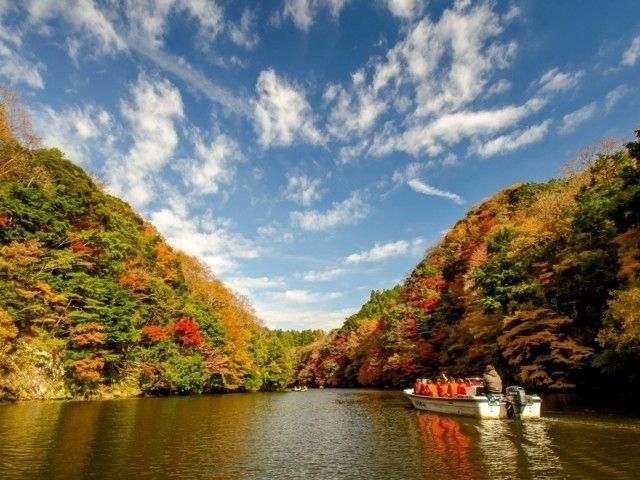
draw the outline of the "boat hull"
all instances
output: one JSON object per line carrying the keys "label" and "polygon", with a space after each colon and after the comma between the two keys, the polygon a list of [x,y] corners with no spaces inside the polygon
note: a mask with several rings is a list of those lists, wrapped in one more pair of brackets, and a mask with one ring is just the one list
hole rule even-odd
{"label": "boat hull", "polygon": [[[403,391],[416,409],[432,412],[473,417],[487,419],[495,419],[510,418],[510,413],[507,401],[503,398],[490,401],[486,396],[460,397],[453,398],[449,397],[431,397],[413,394],[413,389],[408,389]],[[521,419],[540,418],[541,400],[537,395],[532,395],[526,405],[522,406],[516,417]]]}

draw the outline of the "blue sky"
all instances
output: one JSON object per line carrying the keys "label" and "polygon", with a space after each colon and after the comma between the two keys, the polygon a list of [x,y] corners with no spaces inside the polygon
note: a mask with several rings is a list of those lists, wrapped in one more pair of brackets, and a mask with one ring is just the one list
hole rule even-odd
{"label": "blue sky", "polygon": [[628,140],[640,123],[640,4],[637,0],[591,1],[289,0],[250,2],[215,0],[0,0],[0,82],[19,91],[45,144],[58,147],[156,225],[172,245],[202,259],[216,276],[247,297],[267,326],[279,328],[332,328],[359,309],[371,290],[391,287],[405,276],[436,240],[475,204],[512,183],[549,179],[581,147],[610,136]]}

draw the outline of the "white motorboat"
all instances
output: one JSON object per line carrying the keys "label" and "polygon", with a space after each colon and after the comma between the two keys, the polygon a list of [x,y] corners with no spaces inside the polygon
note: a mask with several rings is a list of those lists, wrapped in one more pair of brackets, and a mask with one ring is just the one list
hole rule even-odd
{"label": "white motorboat", "polygon": [[484,395],[474,395],[450,397],[437,397],[413,394],[413,389],[405,389],[404,392],[415,408],[432,412],[466,416],[489,419],[518,418],[522,419],[539,418],[541,409],[541,398],[537,395],[526,395],[522,387],[512,386],[506,388],[506,395],[496,395],[489,398]]}

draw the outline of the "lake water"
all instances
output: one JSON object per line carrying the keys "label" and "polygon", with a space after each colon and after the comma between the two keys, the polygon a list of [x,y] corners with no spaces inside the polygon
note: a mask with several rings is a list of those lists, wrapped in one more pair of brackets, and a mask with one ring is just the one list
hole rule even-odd
{"label": "lake water", "polygon": [[325,389],[302,392],[242,394],[81,402],[29,402],[0,405],[0,479],[133,479],[162,478],[199,479],[277,479],[282,478],[331,479],[483,479],[487,478],[552,479],[636,479],[640,477],[640,419],[620,416],[553,412],[543,404],[544,419],[529,422],[480,420],[436,415],[414,410],[399,391]]}

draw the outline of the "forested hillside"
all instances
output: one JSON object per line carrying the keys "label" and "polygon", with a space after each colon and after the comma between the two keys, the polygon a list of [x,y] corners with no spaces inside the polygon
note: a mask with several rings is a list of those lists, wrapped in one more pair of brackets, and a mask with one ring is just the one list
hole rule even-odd
{"label": "forested hillside", "polygon": [[11,92],[4,90],[0,110],[0,398],[55,398],[75,396],[127,396],[142,393],[191,393],[284,388],[293,372],[293,347],[315,340],[320,332],[273,332],[262,326],[249,305],[217,281],[201,262],[171,248],[151,225],[141,219],[127,204],[105,193],[89,176],[55,149],[37,149],[29,128],[27,116]]}
{"label": "forested hillside", "polygon": [[456,375],[480,374],[486,361],[495,364],[507,380],[542,389],[564,390],[584,387],[596,391],[610,384],[618,390],[640,389],[640,335],[640,129],[637,140],[620,151],[596,155],[584,168],[544,184],[528,183],[508,188],[470,210],[419,263],[401,284],[383,292],[372,292],[368,302],[327,339],[305,349],[297,373],[298,380],[316,385],[400,386],[410,383],[415,377],[445,372]]}

